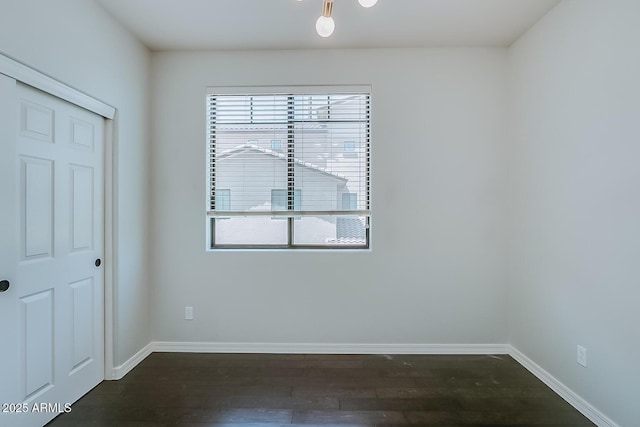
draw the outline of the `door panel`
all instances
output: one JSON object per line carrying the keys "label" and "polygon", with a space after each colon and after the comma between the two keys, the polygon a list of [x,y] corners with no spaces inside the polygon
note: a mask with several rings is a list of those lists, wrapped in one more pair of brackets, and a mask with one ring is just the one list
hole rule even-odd
{"label": "door panel", "polygon": [[93,354],[94,342],[97,337],[94,336],[93,322],[95,317],[93,304],[94,296],[94,285],[93,278],[90,277],[71,284],[73,310],[72,324],[73,336],[73,361],[70,373],[72,375],[86,364],[91,362],[93,358]]}
{"label": "door panel", "polygon": [[20,217],[23,218],[20,237],[23,257],[21,261],[32,261],[53,256],[53,219],[54,215],[53,202],[53,160],[20,156],[20,163]]}
{"label": "door panel", "polygon": [[35,139],[50,143],[54,143],[54,110],[44,105],[42,105],[22,99],[20,107],[20,132],[21,136]]}
{"label": "door panel", "polygon": [[23,389],[23,400],[30,400],[52,388],[54,383],[54,345],[53,326],[55,321],[54,316],[54,289],[48,289],[36,294],[20,298],[21,306],[21,332],[24,342],[24,366],[23,376],[24,380]]}
{"label": "door panel", "polygon": [[11,288],[0,295],[0,322],[3,326],[0,351],[0,402],[22,404],[27,413],[0,413],[0,425],[23,426],[41,426],[57,415],[56,411],[33,411],[34,405],[48,404],[48,408],[64,408],[65,404],[72,403],[104,379],[104,294],[102,269],[94,265],[95,258],[102,258],[103,244],[103,174],[104,118],[4,77],[0,77],[0,197],[9,212],[0,212],[0,280],[11,280]]}
{"label": "door panel", "polygon": [[94,150],[95,128],[93,124],[84,122],[82,120],[75,118],[71,118],[71,142],[75,148],[92,151]]}
{"label": "door panel", "polygon": [[70,169],[71,185],[71,230],[72,234],[70,239],[72,252],[85,251],[93,250],[93,224],[94,214],[93,209],[95,198],[94,193],[94,168],[75,165],[72,165]]}

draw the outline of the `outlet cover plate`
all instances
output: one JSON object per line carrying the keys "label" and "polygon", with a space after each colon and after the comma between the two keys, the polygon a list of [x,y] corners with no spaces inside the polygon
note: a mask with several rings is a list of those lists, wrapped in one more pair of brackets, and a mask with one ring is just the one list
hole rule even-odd
{"label": "outlet cover plate", "polygon": [[193,307],[185,307],[185,312],[184,316],[185,320],[193,320]]}
{"label": "outlet cover plate", "polygon": [[587,350],[586,348],[579,345],[577,347],[577,363],[582,366],[586,368],[587,366]]}

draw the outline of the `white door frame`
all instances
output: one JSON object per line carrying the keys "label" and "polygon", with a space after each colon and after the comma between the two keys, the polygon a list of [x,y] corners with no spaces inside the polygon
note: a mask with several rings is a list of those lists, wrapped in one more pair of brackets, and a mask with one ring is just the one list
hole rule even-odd
{"label": "white door frame", "polygon": [[78,106],[101,116],[105,119],[105,130],[104,199],[104,305],[104,352],[104,372],[105,380],[114,379],[113,359],[114,351],[114,285],[117,279],[116,272],[116,265],[117,259],[114,249],[116,244],[115,201],[117,187],[115,183],[114,168],[115,168],[113,155],[114,151],[116,114],[117,110],[113,107],[38,71],[0,53],[0,73],[8,77]]}

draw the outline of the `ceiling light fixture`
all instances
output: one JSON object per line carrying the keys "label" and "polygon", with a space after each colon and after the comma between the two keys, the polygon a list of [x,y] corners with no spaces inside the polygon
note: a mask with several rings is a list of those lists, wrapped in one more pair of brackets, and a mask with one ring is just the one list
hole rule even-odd
{"label": "ceiling light fixture", "polygon": [[[327,37],[331,36],[335,29],[335,23],[332,17],[332,12],[334,0],[323,0],[322,15],[317,19],[316,24],[316,30],[318,34],[322,37]],[[378,0],[358,0],[360,5],[365,8],[369,8],[375,5]]]}
{"label": "ceiling light fixture", "polygon": [[335,23],[332,17],[333,0],[323,0],[322,15],[317,19],[316,24],[316,30],[318,34],[322,37],[329,37],[333,32],[335,28]]}

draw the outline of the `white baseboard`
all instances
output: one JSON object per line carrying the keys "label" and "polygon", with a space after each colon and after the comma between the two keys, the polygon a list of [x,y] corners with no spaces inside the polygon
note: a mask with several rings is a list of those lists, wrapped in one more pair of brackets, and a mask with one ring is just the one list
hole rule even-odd
{"label": "white baseboard", "polygon": [[275,353],[286,354],[508,354],[510,346],[499,344],[391,344],[325,344],[303,343],[226,343],[204,342],[152,342],[154,352],[189,352],[212,353],[264,353],[271,354]]}
{"label": "white baseboard", "polygon": [[108,380],[118,380],[122,378],[154,351],[153,346],[155,343],[151,342],[144,347],[135,354],[129,359],[121,365],[114,367],[111,374],[111,378],[105,378]]}
{"label": "white baseboard", "polygon": [[600,427],[621,427],[557,379],[513,346],[509,345],[510,349],[509,354],[518,362],[549,387],[557,394],[579,411],[591,421]]}
{"label": "white baseboard", "polygon": [[327,344],[305,343],[229,343],[207,342],[168,342],[156,341],[148,344],[123,364],[114,368],[110,379],[118,380],[122,378],[150,354],[154,352],[197,353],[254,353],[277,354],[432,354],[473,355],[508,354],[565,400],[589,419],[600,427],[621,427],[534,362],[513,346],[508,344]]}

